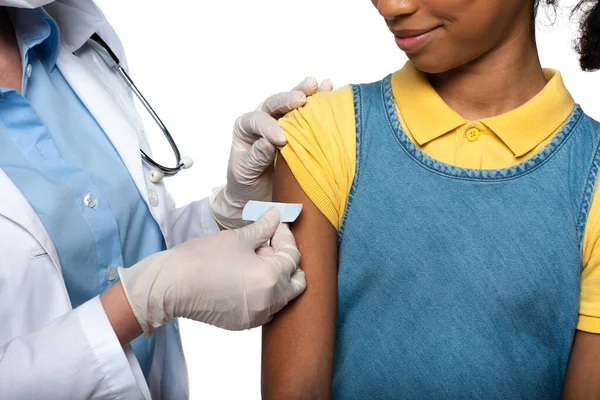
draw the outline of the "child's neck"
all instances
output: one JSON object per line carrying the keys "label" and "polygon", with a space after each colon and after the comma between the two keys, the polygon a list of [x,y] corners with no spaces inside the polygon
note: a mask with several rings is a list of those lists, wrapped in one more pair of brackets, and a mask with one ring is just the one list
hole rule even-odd
{"label": "child's neck", "polygon": [[513,40],[470,63],[443,73],[428,75],[431,84],[448,105],[466,119],[475,120],[502,114],[518,107],[534,97],[544,87],[547,82],[541,66],[534,41],[525,41]]}
{"label": "child's neck", "polygon": [[4,7],[0,7],[0,86],[15,89],[19,91],[21,90],[22,71],[20,51],[16,40],[13,28],[8,18]]}

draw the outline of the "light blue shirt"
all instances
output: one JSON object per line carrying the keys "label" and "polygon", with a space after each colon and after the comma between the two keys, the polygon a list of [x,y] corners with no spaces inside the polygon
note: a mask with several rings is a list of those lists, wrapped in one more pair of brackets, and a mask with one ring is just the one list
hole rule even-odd
{"label": "light blue shirt", "polygon": [[[59,48],[59,32],[56,24],[42,8],[32,10],[24,9],[10,9],[9,14],[13,23],[22,58],[23,71],[22,94],[12,89],[0,87],[0,167],[21,191],[36,212],[55,244],[71,303],[74,308],[103,292],[119,279],[115,269],[119,266],[130,267],[141,259],[165,248],[164,240],[159,228],[117,152],[101,128],[74,92],[56,65]],[[154,341],[139,337],[131,344],[146,377],[149,373],[153,353]]]}

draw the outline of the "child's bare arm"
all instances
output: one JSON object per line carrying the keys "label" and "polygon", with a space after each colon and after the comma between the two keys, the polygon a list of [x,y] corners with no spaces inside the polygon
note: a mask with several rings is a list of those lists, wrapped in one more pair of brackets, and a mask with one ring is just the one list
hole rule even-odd
{"label": "child's bare arm", "polygon": [[309,199],[298,184],[284,159],[279,157],[275,174],[274,189],[274,201],[302,203],[304,207],[299,218],[291,227],[297,241],[301,254],[300,266],[305,271],[307,280],[307,289],[300,297],[278,314],[272,322],[263,328],[262,371],[262,391],[264,399],[327,399],[331,397],[331,384],[335,335],[337,271],[337,232],[328,220]]}
{"label": "child's bare arm", "polygon": [[600,335],[581,331],[576,331],[574,343],[568,367],[563,390],[563,398],[576,400],[583,399],[596,399],[600,398]]}

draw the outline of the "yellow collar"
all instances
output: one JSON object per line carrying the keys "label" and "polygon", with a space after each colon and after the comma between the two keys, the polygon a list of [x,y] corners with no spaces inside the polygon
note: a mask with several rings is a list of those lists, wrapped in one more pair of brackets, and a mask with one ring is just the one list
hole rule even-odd
{"label": "yellow collar", "polygon": [[[520,157],[532,150],[560,127],[571,114],[575,103],[565,86],[560,73],[556,70],[544,69],[548,83],[537,95],[516,109],[500,115],[479,120],[501,139],[516,157]],[[448,106],[430,84],[426,75],[408,62],[403,68],[395,73],[392,78],[392,86],[395,99],[403,119],[413,138],[421,146],[469,122]]]}

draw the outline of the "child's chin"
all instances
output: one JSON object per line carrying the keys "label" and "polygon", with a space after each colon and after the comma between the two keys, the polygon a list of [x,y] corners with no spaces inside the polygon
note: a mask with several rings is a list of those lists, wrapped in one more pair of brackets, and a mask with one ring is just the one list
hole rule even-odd
{"label": "child's chin", "polygon": [[407,56],[413,65],[419,70],[428,74],[439,74],[453,69],[465,64],[466,63],[459,62],[455,60],[450,60],[447,58],[442,56],[438,53],[432,51],[428,51],[417,54],[407,54]]}

